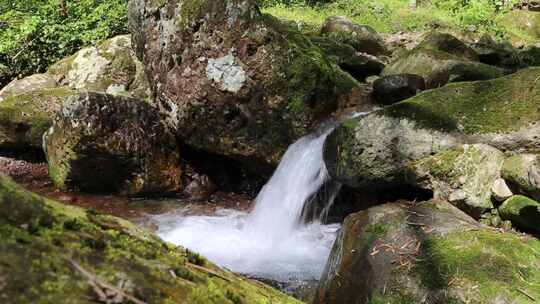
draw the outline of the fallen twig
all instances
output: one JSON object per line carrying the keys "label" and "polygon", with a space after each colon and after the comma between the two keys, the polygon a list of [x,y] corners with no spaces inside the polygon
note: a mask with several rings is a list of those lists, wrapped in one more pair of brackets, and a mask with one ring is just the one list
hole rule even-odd
{"label": "fallen twig", "polygon": [[202,271],[229,282],[232,280],[222,275],[211,269],[201,266],[190,263],[187,263],[188,266]]}

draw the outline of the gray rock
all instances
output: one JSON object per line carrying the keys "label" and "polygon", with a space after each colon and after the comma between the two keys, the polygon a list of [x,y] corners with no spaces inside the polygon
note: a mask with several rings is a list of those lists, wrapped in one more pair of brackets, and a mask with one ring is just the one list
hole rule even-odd
{"label": "gray rock", "polygon": [[529,196],[537,200],[540,200],[540,159],[537,154],[520,154],[509,157],[505,160],[502,172],[503,177],[516,192]]}
{"label": "gray rock", "polygon": [[0,92],[0,103],[9,96],[13,95],[17,95],[37,90],[46,89],[52,89],[58,87],[58,85],[55,79],[52,75],[48,74],[35,74],[18,80],[14,80],[4,87]]}
{"label": "gray rock", "polygon": [[388,105],[407,99],[415,95],[421,91],[425,90],[425,82],[422,76],[410,74],[400,74],[396,75],[392,75],[383,77],[375,81],[373,87],[373,93],[376,101],[381,104]]}

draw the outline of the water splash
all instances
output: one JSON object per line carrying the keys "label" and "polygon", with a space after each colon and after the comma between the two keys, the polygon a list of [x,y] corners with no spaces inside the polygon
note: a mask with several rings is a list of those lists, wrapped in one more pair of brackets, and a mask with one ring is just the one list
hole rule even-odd
{"label": "water splash", "polygon": [[[255,208],[250,214],[232,210],[222,210],[213,216],[191,216],[163,215],[156,217],[159,227],[158,234],[166,240],[186,247],[200,253],[219,265],[236,272],[282,282],[318,280],[327,259],[339,225],[323,225],[319,220],[306,224],[302,219],[302,213],[306,206],[313,202],[316,194],[330,179],[323,160],[322,151],[324,141],[331,129],[327,128],[324,132],[305,136],[289,147],[273,176],[257,196]],[[327,213],[340,187],[331,187],[323,211]]]}

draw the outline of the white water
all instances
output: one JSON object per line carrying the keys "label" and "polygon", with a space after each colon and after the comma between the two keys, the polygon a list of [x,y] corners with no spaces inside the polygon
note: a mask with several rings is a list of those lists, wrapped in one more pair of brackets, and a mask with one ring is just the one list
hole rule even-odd
{"label": "white water", "polygon": [[[302,223],[302,212],[305,204],[309,204],[311,199],[329,178],[322,156],[323,142],[329,132],[323,134],[306,136],[289,147],[276,171],[269,182],[265,185],[257,197],[255,207],[250,214],[233,210],[220,210],[213,216],[184,216],[176,214],[161,215],[155,218],[159,226],[158,233],[163,239],[188,248],[205,256],[214,263],[236,272],[286,283],[298,281],[318,280],[326,262],[339,225],[323,225],[317,221],[307,224]],[[331,204],[335,193],[330,193],[327,206]]]}

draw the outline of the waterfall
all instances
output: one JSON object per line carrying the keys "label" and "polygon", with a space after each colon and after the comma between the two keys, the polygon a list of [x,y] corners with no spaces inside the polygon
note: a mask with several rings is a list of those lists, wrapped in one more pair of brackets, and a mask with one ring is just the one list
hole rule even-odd
{"label": "waterfall", "polygon": [[[247,232],[254,237],[265,237],[267,241],[273,244],[281,241],[284,237],[289,235],[303,223],[301,216],[306,204],[310,202],[319,189],[330,179],[325,166],[322,154],[323,143],[331,129],[325,131],[321,134],[312,134],[302,138],[289,147],[275,172],[268,183],[263,187],[255,200],[256,204],[248,219]],[[335,195],[331,194],[327,205],[332,203]]]}
{"label": "waterfall", "polygon": [[319,132],[303,137],[289,147],[269,182],[265,185],[255,200],[255,206],[251,213],[223,209],[211,216],[201,216],[170,214],[157,216],[156,220],[159,227],[158,234],[166,240],[200,253],[218,265],[236,272],[293,285],[291,282],[299,282],[319,279],[339,227],[339,224],[325,225],[319,220],[305,222],[303,211],[310,209],[310,205],[324,186],[330,184],[326,192],[324,204],[320,209],[321,217],[326,215],[340,187],[330,182],[328,173],[324,163],[322,151],[324,141],[334,127],[329,127]]}

